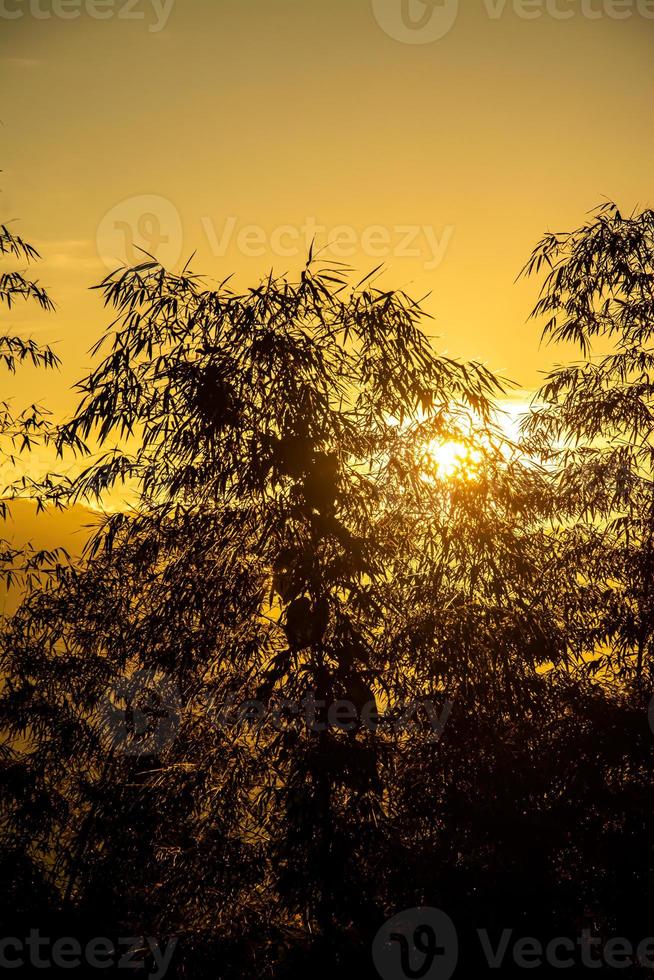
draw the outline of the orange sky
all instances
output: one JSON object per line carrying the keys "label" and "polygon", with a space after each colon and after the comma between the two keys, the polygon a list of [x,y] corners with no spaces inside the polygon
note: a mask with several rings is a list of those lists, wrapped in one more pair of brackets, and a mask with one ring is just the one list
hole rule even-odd
{"label": "orange sky", "polygon": [[73,406],[70,385],[89,368],[88,350],[106,321],[98,295],[87,290],[134,237],[172,264],[198,250],[192,267],[218,279],[236,271],[238,284],[249,285],[270,268],[298,270],[312,226],[321,242],[331,233],[343,255],[362,272],[385,260],[388,283],[430,296],[441,347],[456,355],[479,358],[530,390],[559,353],[538,347],[538,327],[524,322],[535,297],[536,283],[514,285],[513,280],[541,232],[575,227],[588,209],[610,196],[625,209],[654,204],[651,170],[653,152],[654,3],[645,0],[461,0],[443,0],[432,9],[420,0],[175,0],[27,0],[0,0],[1,166],[0,220],[19,218],[19,230],[36,242],[46,258],[38,273],[59,306],[54,318],[18,311],[9,323],[55,345],[65,364],[60,376],[45,380],[29,371],[11,390],[44,396],[58,415]]}

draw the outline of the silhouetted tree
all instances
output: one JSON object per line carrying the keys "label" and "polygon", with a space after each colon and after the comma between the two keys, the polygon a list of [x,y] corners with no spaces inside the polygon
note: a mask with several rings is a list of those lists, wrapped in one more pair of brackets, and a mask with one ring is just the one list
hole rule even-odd
{"label": "silhouetted tree", "polygon": [[[24,915],[36,909],[42,911],[55,901],[53,887],[31,844],[31,819],[13,819],[18,814],[5,811],[4,804],[23,791],[14,780],[18,772],[15,763],[17,757],[9,743],[2,741],[0,749],[4,780],[1,801],[3,805],[2,832],[3,843],[0,872],[6,884],[5,902],[15,913]],[[46,444],[52,432],[47,415],[39,406],[33,405],[17,414],[7,399],[0,403],[0,465],[5,481],[9,478],[10,469],[17,456],[31,450],[35,444]],[[20,549],[0,536],[0,588],[6,589],[19,585],[29,587],[37,584],[64,559],[63,550],[49,551],[36,550],[30,546]],[[0,364],[12,375],[23,362],[50,369],[57,366],[58,360],[52,349],[3,330],[0,336]],[[44,311],[52,311],[54,307],[45,290],[23,272],[4,270],[0,273],[0,303],[10,314],[16,303],[33,301]],[[0,225],[0,257],[28,264],[39,257],[35,248],[4,225]],[[5,487],[0,503],[0,522],[4,523],[10,518],[9,497],[20,490],[15,487]]]}
{"label": "silhouetted tree", "polygon": [[[297,284],[271,278],[245,295],[207,290],[190,273],[176,277],[151,264],[119,273],[102,284],[106,301],[118,311],[110,353],[83,385],[84,401],[59,438],[82,452],[89,436],[108,448],[57,499],[100,496],[117,481],[130,480],[142,493],[138,513],[108,517],[85,570],[67,572],[59,586],[33,597],[12,623],[4,667],[14,680],[3,715],[18,733],[27,729],[39,747],[24,765],[39,792],[65,797],[69,811],[44,815],[42,848],[56,845],[59,882],[69,900],[95,899],[117,925],[126,908],[119,855],[129,854],[140,870],[127,906],[170,931],[183,925],[195,936],[210,928],[225,950],[256,929],[269,947],[270,927],[290,929],[294,916],[331,942],[336,931],[374,911],[375,876],[371,856],[384,848],[380,771],[385,740],[366,729],[307,731],[301,727],[237,731],[211,721],[215,706],[233,701],[350,701],[359,711],[390,693],[393,701],[425,682],[403,681],[384,640],[387,623],[399,606],[388,585],[397,570],[418,575],[423,539],[412,538],[424,517],[424,484],[417,461],[433,438],[464,438],[471,425],[487,422],[497,381],[480,365],[462,365],[436,355],[419,327],[422,309],[402,293],[382,292],[365,281],[351,290],[337,268],[315,271],[310,263]],[[156,683],[172,683],[182,705],[177,736],[155,762],[107,748],[106,691],[141,669]],[[413,440],[415,457],[407,466],[396,455]],[[259,908],[255,894],[267,884],[266,901]],[[142,900],[157,883],[158,903]],[[32,682],[38,648],[38,685]],[[283,911],[273,917],[273,895]]]}
{"label": "silhouetted tree", "polygon": [[[49,419],[43,408],[34,404],[16,414],[9,401],[5,400],[0,403],[0,465],[6,480],[9,475],[9,468],[17,454],[30,451],[36,444],[46,444],[51,434]],[[9,542],[0,539],[0,581],[5,589],[19,582],[29,584],[38,580],[38,574],[59,557],[55,553],[37,552],[32,549],[15,549]],[[22,362],[50,369],[55,368],[59,362],[53,351],[47,346],[41,346],[31,339],[25,340],[15,333],[0,333],[0,365],[12,374]],[[50,312],[55,308],[45,290],[22,271],[2,270],[0,274],[0,306],[5,306],[9,312],[19,301],[34,302],[43,310]],[[39,257],[34,247],[15,234],[5,225],[0,225],[0,258],[10,258],[16,261],[30,263]],[[0,504],[0,521],[8,517],[8,496],[19,491],[19,487],[5,487]]]}
{"label": "silhouetted tree", "polygon": [[[483,973],[475,926],[543,937],[578,936],[584,927],[643,939],[654,877],[654,856],[647,838],[652,746],[642,695],[607,681],[606,665],[642,675],[647,645],[626,657],[622,619],[650,545],[635,505],[625,546],[612,475],[610,398],[574,387],[585,374],[553,373],[539,398],[547,404],[530,422],[528,443],[514,446],[503,434],[491,404],[503,384],[482,366],[439,357],[423,330],[424,311],[404,293],[378,289],[370,276],[352,288],[343,267],[319,269],[311,259],[297,282],[270,277],[243,295],[149,263],[110,275],[100,287],[116,318],[95,351],[105,356],[81,386],[82,404],[56,438],[87,461],[78,477],[42,488],[54,503],[102,499],[123,485],[136,506],[104,517],[81,565],[65,567],[30,595],[3,632],[1,719],[7,734],[6,826],[23,834],[11,853],[36,867],[58,921],[80,934],[177,936],[176,976],[373,977],[370,943],[385,917],[406,906],[440,905],[460,929],[462,966]],[[607,231],[581,259],[591,231],[541,245],[528,269],[554,264],[538,312],[574,311],[590,335],[591,299],[626,266],[651,260],[650,239],[627,234],[618,215],[599,217],[624,236],[619,262]],[[445,476],[438,469],[438,446],[460,446],[460,465]],[[638,441],[628,477],[648,501]],[[648,283],[645,272],[630,290],[634,319]],[[566,432],[586,445],[560,449]]]}
{"label": "silhouetted tree", "polygon": [[535,399],[539,407],[527,424],[536,449],[555,469],[556,510],[561,522],[578,525],[569,530],[565,561],[577,573],[579,598],[585,610],[575,646],[591,670],[651,684],[654,635],[654,594],[651,589],[654,566],[654,355],[651,346],[654,329],[654,213],[650,209],[625,218],[613,203],[601,207],[591,220],[573,234],[545,236],[525,269],[529,275],[545,267],[548,273],[534,315],[545,317],[544,337],[577,344],[585,359],[553,369]]}

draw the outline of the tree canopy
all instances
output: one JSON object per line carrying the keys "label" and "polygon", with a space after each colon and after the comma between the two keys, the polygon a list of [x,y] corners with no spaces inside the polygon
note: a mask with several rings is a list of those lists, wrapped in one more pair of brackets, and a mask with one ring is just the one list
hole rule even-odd
{"label": "tree canopy", "polygon": [[[356,283],[349,269],[309,261],[297,280],[270,276],[245,293],[225,281],[213,289],[188,269],[175,276],[152,261],[113,273],[99,286],[112,321],[94,350],[98,364],[80,384],[80,407],[47,437],[84,461],[76,477],[41,486],[41,501],[63,506],[125,487],[134,504],[105,516],[82,562],[62,565],[33,588],[3,630],[3,868],[13,881],[6,915],[13,926],[24,915],[74,934],[176,937],[175,976],[376,976],[369,951],[378,928],[398,909],[429,905],[449,910],[464,937],[477,926],[537,936],[575,935],[590,925],[605,935],[645,936],[654,865],[649,828],[652,739],[647,723],[647,683],[651,673],[650,563],[652,554],[649,339],[652,316],[652,212],[624,218],[611,206],[570,236],[546,236],[525,271],[547,274],[535,314],[545,316],[545,336],[578,343],[584,362],[555,369],[546,380],[518,443],[506,436],[495,401],[508,387],[485,366],[438,355],[420,301],[377,287],[375,273]],[[434,446],[461,445],[468,461],[444,476],[434,461]],[[481,973],[477,950],[462,941],[462,964]],[[595,359],[593,341],[615,345]]]}

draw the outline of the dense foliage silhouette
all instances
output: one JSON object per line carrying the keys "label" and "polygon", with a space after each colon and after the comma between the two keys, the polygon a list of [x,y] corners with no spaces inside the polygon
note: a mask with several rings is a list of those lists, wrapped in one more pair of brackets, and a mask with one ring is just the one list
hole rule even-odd
{"label": "dense foliage silhouette", "polygon": [[[34,585],[3,631],[3,866],[13,885],[6,894],[5,936],[36,926],[48,935],[177,937],[171,975],[178,977],[376,977],[370,950],[377,931],[395,911],[425,905],[446,910],[460,933],[459,971],[486,972],[475,929],[539,937],[648,937],[654,882],[651,824],[652,736],[648,723],[652,662],[651,332],[654,328],[652,212],[624,218],[610,206],[572,235],[545,237],[525,271],[548,273],[535,314],[548,316],[545,334],[579,344],[584,362],[554,370],[538,394],[519,445],[506,437],[493,401],[507,386],[484,367],[439,356],[424,330],[427,318],[419,303],[401,292],[380,290],[373,275],[353,286],[349,269],[309,261],[298,281],[271,277],[241,295],[224,282],[214,290],[187,269],[175,276],[153,262],[115,272],[99,286],[114,319],[95,351],[100,363],[81,384],[80,408],[53,435],[60,449],[85,460],[77,477],[43,484],[39,499],[59,507],[125,486],[138,503],[104,518],[82,563],[60,562]],[[448,476],[438,472],[431,449],[445,442],[471,448],[475,454]],[[338,726],[328,707],[348,704],[348,726]],[[595,360],[589,345],[597,339],[611,347]]]}

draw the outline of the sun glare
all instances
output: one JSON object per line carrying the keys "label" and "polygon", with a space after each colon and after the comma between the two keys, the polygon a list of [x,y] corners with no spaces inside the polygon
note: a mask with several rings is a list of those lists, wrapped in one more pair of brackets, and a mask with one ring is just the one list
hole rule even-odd
{"label": "sun glare", "polygon": [[462,442],[454,441],[440,442],[434,439],[427,448],[425,455],[431,471],[430,475],[434,475],[442,479],[455,478],[472,479],[481,460],[482,455],[480,451]]}

